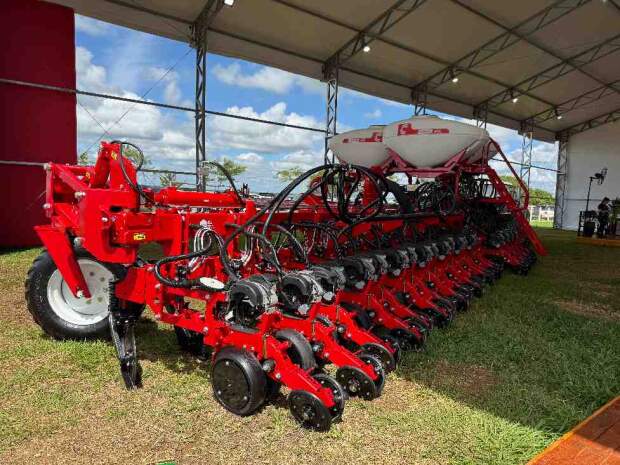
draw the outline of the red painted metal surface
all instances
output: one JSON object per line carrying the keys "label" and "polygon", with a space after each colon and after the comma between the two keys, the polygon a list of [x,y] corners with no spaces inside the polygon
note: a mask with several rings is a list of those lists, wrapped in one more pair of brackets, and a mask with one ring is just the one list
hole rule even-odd
{"label": "red painted metal surface", "polygon": [[[74,14],[71,9],[41,1],[27,0],[2,0],[0,10],[0,41],[2,48],[0,55],[0,77],[68,88],[75,88]],[[39,89],[0,84],[0,160],[40,162],[76,163],[76,101],[74,95]],[[33,229],[33,225],[45,222],[43,209],[45,172],[38,166],[10,166],[2,164],[0,168],[0,196],[4,200],[0,213],[0,247],[32,246],[40,243]]]}

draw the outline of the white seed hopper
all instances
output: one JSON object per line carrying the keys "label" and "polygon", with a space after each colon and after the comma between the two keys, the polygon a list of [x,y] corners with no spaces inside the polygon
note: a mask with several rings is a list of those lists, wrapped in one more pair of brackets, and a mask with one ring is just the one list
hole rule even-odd
{"label": "white seed hopper", "polygon": [[[488,134],[486,130],[472,125],[456,121],[442,119],[435,116],[416,116],[411,118],[393,123],[385,127],[383,131],[383,143],[410,164],[418,168],[432,168],[440,166],[462,151],[472,146],[471,155],[465,154],[466,158],[475,157],[481,150],[484,145],[483,139],[488,139]],[[475,143],[479,148],[472,147]]]}
{"label": "white seed hopper", "polygon": [[336,135],[329,140],[328,146],[342,163],[348,163],[368,167],[379,165],[388,158],[388,152],[386,147],[382,142],[382,134],[384,126],[372,126],[368,128],[350,131]]}

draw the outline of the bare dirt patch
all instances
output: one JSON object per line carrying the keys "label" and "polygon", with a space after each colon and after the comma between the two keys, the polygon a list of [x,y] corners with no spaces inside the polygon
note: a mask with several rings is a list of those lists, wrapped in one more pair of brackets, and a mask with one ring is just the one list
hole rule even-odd
{"label": "bare dirt patch", "polygon": [[490,370],[484,367],[474,365],[456,364],[441,360],[435,366],[433,373],[432,385],[438,387],[446,387],[458,390],[462,393],[464,397],[475,398],[482,398],[500,382],[497,376]]}
{"label": "bare dirt patch", "polygon": [[562,309],[568,312],[590,318],[596,318],[619,322],[620,320],[620,311],[605,305],[586,303],[573,300],[568,301],[566,300],[559,300],[553,302]]}

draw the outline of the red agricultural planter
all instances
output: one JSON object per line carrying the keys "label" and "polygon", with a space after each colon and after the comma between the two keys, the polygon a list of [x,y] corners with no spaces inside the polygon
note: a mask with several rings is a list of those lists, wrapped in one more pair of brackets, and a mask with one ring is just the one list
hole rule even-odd
{"label": "red agricultural planter", "polygon": [[[262,207],[237,190],[231,177],[218,165],[230,182],[230,190],[218,193],[141,186],[137,180],[141,162],[125,157],[126,142],[103,142],[95,166],[47,165],[45,209],[50,223],[35,228],[45,247],[27,275],[26,296],[32,317],[52,338],[81,340],[111,337],[116,348],[122,377],[129,390],[142,385],[135,326],[146,307],[159,322],[172,324],[181,348],[197,356],[211,358],[211,382],[215,398],[226,409],[238,415],[251,415],[286,388],[291,415],[304,427],[324,431],[341,418],[349,395],[371,400],[381,395],[388,373],[396,368],[402,352],[421,349],[434,328],[445,327],[500,277],[505,266],[525,274],[544,250],[523,216],[524,207],[518,205],[483,156],[474,162],[453,157],[441,167],[419,169],[394,156],[379,166],[327,165],[308,170]],[[407,189],[387,177],[396,172],[408,178]],[[142,253],[146,245],[160,249],[157,256]],[[302,188],[294,203],[286,200]],[[415,185],[411,179],[428,179]]]}

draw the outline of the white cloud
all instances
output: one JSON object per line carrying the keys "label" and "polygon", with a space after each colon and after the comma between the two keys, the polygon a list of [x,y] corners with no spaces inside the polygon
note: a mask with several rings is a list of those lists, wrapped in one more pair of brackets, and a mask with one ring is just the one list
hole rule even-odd
{"label": "white cloud", "polygon": [[89,35],[97,37],[112,33],[111,32],[111,28],[109,24],[98,20],[75,14],[75,27],[76,31],[82,32]]}
{"label": "white cloud", "polygon": [[239,63],[233,63],[228,66],[217,65],[211,70],[217,79],[229,85],[233,85],[250,88],[256,88],[280,94],[285,94],[289,92],[295,83],[296,76],[288,72],[273,68],[262,66],[254,74],[244,74]]}
{"label": "white cloud", "polygon": [[239,62],[234,62],[227,66],[217,65],[213,67],[211,71],[217,79],[225,84],[248,88],[255,88],[279,94],[286,94],[297,87],[305,93],[314,94],[323,94],[326,92],[324,83],[319,80],[295,74],[275,68],[271,68],[266,66],[258,66],[255,72],[244,72]]}
{"label": "white cloud", "polygon": [[[80,96],[77,110],[79,143],[82,150],[96,141],[104,131],[101,126],[109,129],[109,134],[102,136],[103,141],[118,138],[131,141],[139,145],[150,160],[152,167],[185,171],[193,171],[195,162],[194,127],[194,115],[150,106],[99,98]],[[239,177],[238,182],[248,182],[252,190],[276,192],[284,186],[275,176],[276,171],[284,167],[299,166],[306,170],[322,162],[322,134],[296,129],[212,115],[207,115],[207,154],[210,159],[228,157],[247,166],[247,171]],[[94,63],[92,53],[84,47],[76,47],[76,55],[78,86],[123,97],[138,99],[139,95],[110,82],[108,70]],[[322,128],[323,124],[313,117],[288,111],[285,103],[280,102],[260,112],[251,107],[230,106],[226,112],[238,115],[318,128]],[[152,80],[158,80],[165,70],[152,67],[147,77]],[[178,82],[177,73],[171,73],[162,81],[168,84]],[[156,183],[159,178],[155,175],[144,175],[145,182]],[[90,150],[92,160],[98,147],[95,143]],[[191,176],[179,177],[189,183],[193,182]],[[119,124],[113,125],[127,111]],[[171,91],[170,98],[179,98]]]}
{"label": "white cloud", "polygon": [[[222,148],[229,148],[245,150],[250,150],[261,153],[279,153],[298,150],[309,149],[324,138],[322,134],[303,130],[248,121],[218,116],[208,118],[207,131],[210,147],[217,149]],[[226,112],[232,114],[254,118],[264,119],[302,126],[320,128],[321,124],[313,117],[286,112],[286,106],[285,102],[279,102],[263,112],[257,112],[251,107],[229,107]]]}
{"label": "white cloud", "polygon": [[246,165],[255,165],[260,163],[264,161],[264,157],[260,155],[253,152],[246,152],[248,153],[244,153],[237,155],[236,160]]}
{"label": "white cloud", "polygon": [[159,81],[165,83],[164,94],[164,103],[175,105],[180,103],[182,97],[178,82],[179,76],[177,72],[158,67],[151,67],[147,69],[146,78],[155,82]]}
{"label": "white cloud", "polygon": [[377,108],[376,107],[374,111],[365,113],[364,116],[369,119],[377,119],[382,117],[382,113],[380,109]]}
{"label": "white cloud", "polygon": [[106,71],[104,67],[93,64],[92,62],[93,54],[84,47],[76,46],[76,76],[78,88],[96,92],[111,90],[106,83]]}

